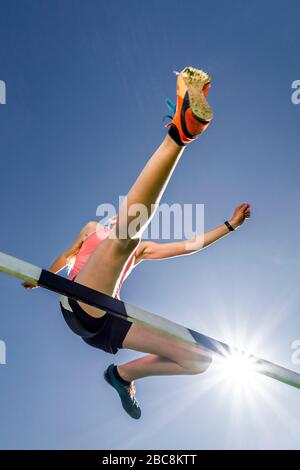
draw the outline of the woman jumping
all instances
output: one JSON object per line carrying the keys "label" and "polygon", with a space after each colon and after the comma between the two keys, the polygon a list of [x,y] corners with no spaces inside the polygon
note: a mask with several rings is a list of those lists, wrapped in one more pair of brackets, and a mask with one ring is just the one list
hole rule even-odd
{"label": "woman jumping", "polygon": [[[142,235],[151,220],[186,145],[196,139],[207,127],[212,119],[212,110],[205,99],[211,82],[210,77],[202,71],[188,66],[178,74],[177,85],[177,103],[175,112],[166,137],[150,159],[128,193],[126,203],[122,205],[114,223],[107,227],[93,221],[85,225],[72,245],[59,256],[49,269],[52,273],[59,271],[75,259],[69,278],[76,282],[114,297],[118,296],[122,283],[134,267],[144,260],[158,260],[195,253],[206,247],[238,227],[250,216],[250,204],[243,204],[236,208],[231,219],[215,229],[205,233],[202,237],[192,239],[190,244],[185,241],[160,244],[141,240]],[[61,311],[70,328],[88,344],[115,355],[121,347],[145,353],[144,357],[119,365],[111,364],[104,373],[105,380],[119,393],[124,410],[133,418],[140,419],[141,409],[135,398],[134,381],[148,376],[169,375],[187,375],[203,373],[211,364],[211,353],[198,345],[181,344],[174,339],[156,331],[111,315],[87,304],[62,296],[61,301]],[[130,223],[136,218],[130,214],[135,204],[143,205],[147,210],[147,217],[144,222],[136,225]],[[24,287],[33,287],[28,283],[24,283]]]}

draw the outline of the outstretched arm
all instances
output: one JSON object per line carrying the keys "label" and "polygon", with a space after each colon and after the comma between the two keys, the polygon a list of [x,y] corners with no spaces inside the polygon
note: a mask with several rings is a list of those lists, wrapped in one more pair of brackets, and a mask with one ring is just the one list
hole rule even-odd
{"label": "outstretched arm", "polygon": [[[223,224],[214,229],[192,238],[192,239],[177,242],[165,243],[160,243],[144,241],[140,245],[137,250],[136,264],[145,259],[154,259],[152,260],[164,259],[178,256],[182,256],[195,253],[205,248],[220,239],[229,233],[229,230],[225,224]],[[235,229],[244,223],[245,219],[250,217],[250,205],[245,203],[236,208],[231,219],[229,221],[230,225]]]}

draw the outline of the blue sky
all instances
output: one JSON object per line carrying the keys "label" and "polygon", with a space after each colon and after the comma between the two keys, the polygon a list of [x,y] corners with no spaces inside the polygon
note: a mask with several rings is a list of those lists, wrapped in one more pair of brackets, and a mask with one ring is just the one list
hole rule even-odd
{"label": "blue sky", "polygon": [[[245,201],[252,203],[253,219],[234,234],[198,255],[157,263],[142,263],[123,287],[122,298],[202,332],[249,348],[255,353],[299,371],[300,365],[291,364],[291,342],[300,338],[298,281],[299,275],[299,133],[300,107],[291,103],[291,83],[299,77],[299,3],[295,1],[228,1],[172,0],[144,2],[55,0],[28,1],[0,0],[0,78],[7,84],[7,104],[0,107],[0,150],[1,250],[46,268],[70,242],[84,223],[95,218],[96,207],[103,202],[117,203],[119,194],[123,196],[164,135],[165,98],[175,98],[175,77],[172,72],[190,64],[205,69],[214,77],[209,99],[216,118],[204,136],[187,149],[164,196],[163,202],[204,203],[206,230],[227,220],[235,206]],[[25,292],[16,280],[1,275],[0,339],[7,343],[7,365],[0,367],[1,399],[0,449],[141,449],[300,448],[299,391],[267,379],[247,397],[236,395],[222,382],[214,386],[214,368],[203,376],[150,378],[137,382],[138,396],[143,408],[143,418],[138,423],[124,415],[117,398],[102,380],[102,370],[112,362],[122,363],[140,355],[130,351],[121,351],[116,358],[88,347],[67,329],[59,311],[57,297],[48,291]]]}

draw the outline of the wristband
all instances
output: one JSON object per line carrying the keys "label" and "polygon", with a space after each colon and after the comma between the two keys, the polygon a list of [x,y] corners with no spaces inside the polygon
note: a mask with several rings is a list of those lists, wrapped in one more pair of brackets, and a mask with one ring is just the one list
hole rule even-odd
{"label": "wristband", "polygon": [[226,220],[224,223],[228,229],[230,231],[234,231],[235,230],[230,223]]}

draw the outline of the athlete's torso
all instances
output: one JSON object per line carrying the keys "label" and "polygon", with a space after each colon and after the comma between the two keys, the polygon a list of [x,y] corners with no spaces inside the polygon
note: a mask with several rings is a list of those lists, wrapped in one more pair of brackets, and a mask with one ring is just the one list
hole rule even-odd
{"label": "athlete's torso", "polygon": [[[101,227],[89,234],[83,243],[76,257],[74,265],[69,275],[69,279],[73,280],[76,277],[98,245],[109,236],[110,232],[110,228],[105,226],[101,226]],[[115,297],[119,297],[120,290],[122,285],[124,281],[128,276],[134,267],[135,260],[136,256],[136,252],[134,251],[127,262],[125,268],[122,273],[118,281],[115,293]]]}

